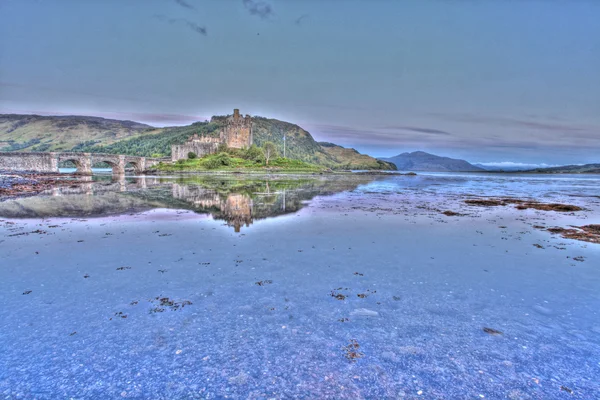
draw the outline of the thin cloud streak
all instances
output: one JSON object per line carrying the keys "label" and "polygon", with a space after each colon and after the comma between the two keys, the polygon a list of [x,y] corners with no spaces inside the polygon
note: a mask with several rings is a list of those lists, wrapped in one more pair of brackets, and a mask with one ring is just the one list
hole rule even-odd
{"label": "thin cloud streak", "polygon": [[471,149],[469,150],[484,148],[492,150],[516,150],[534,153],[544,149],[562,149],[579,150],[588,148],[590,144],[585,141],[579,141],[575,143],[571,140],[560,141],[556,140],[544,142],[523,139],[491,137],[458,137],[453,135],[437,134],[429,134],[423,135],[421,131],[428,128],[418,128],[405,132],[398,131],[390,132],[384,130],[353,128],[344,126],[321,124],[306,124],[311,129],[313,134],[324,137],[324,140],[362,146],[387,147],[394,146],[405,147]]}
{"label": "thin cloud streak", "polygon": [[207,36],[207,28],[185,18],[170,18],[161,14],[157,14],[153,17],[159,20],[171,24],[184,24],[193,31],[204,36]]}
{"label": "thin cloud streak", "polygon": [[333,141],[337,140],[347,143],[354,143],[359,144],[380,146],[389,145],[402,145],[408,142],[420,144],[430,140],[419,134],[404,132],[388,132],[371,129],[367,129],[353,128],[344,126],[321,124],[307,124],[306,126],[311,128],[314,132],[325,136]]}
{"label": "thin cloud streak", "polygon": [[506,127],[525,128],[535,130],[558,132],[569,132],[573,133],[580,132],[588,132],[596,134],[600,131],[600,127],[594,126],[587,126],[575,124],[558,123],[550,121],[546,121],[542,122],[515,118],[500,117],[480,116],[465,114],[460,114],[456,115],[436,113],[428,114],[449,121],[473,123]]}
{"label": "thin cloud streak", "polygon": [[435,129],[430,128],[426,128],[407,126],[385,126],[378,129],[389,130],[403,130],[421,133],[439,135],[451,135],[451,133],[446,131]]}
{"label": "thin cloud streak", "polygon": [[184,0],[174,0],[175,2],[176,3],[182,7],[193,10],[197,9],[192,5],[188,3]]}
{"label": "thin cloud streak", "polygon": [[259,16],[260,18],[265,19],[269,18],[273,13],[272,7],[269,3],[262,1],[247,0],[243,0],[244,7],[246,8],[251,15]]}
{"label": "thin cloud streak", "polygon": [[308,14],[304,14],[302,15],[295,20],[295,24],[297,25],[301,25],[303,20],[307,18],[308,18],[309,15]]}

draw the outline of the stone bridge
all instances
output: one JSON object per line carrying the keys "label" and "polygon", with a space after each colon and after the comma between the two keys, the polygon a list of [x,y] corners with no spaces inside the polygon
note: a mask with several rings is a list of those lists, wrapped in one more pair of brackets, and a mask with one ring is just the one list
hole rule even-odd
{"label": "stone bridge", "polygon": [[132,166],[136,174],[140,174],[151,167],[167,159],[161,159],[142,157],[99,153],[53,152],[33,152],[29,153],[9,152],[0,152],[0,170],[15,171],[50,172],[55,173],[59,172],[59,163],[66,162],[71,162],[75,164],[78,174],[87,175],[92,175],[92,165],[99,163],[106,163],[111,167],[114,175],[124,175],[126,167]]}

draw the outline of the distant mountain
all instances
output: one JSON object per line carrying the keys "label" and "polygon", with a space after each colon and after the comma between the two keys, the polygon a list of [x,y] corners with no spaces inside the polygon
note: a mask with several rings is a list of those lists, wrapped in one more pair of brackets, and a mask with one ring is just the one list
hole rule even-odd
{"label": "distant mountain", "polygon": [[380,158],[380,160],[386,161],[395,164],[398,170],[407,171],[419,171],[442,172],[470,172],[485,171],[485,169],[471,164],[464,160],[438,156],[421,151],[417,151],[410,153],[403,153],[391,158]]}
{"label": "distant mountain", "polygon": [[555,167],[545,168],[539,168],[531,170],[527,170],[526,172],[539,173],[600,173],[600,164],[586,164],[584,165],[571,165]]}
{"label": "distant mountain", "polygon": [[138,122],[107,119],[98,117],[78,116],[46,116],[32,115],[0,114],[0,151],[63,151],[75,148],[83,143],[90,144],[109,144],[120,140],[137,136],[143,133],[152,132],[155,128]]}
{"label": "distant mountain", "polygon": [[[221,117],[213,117],[210,122],[198,122],[185,126],[157,128],[141,123],[83,116],[0,115],[0,151],[42,152],[49,151],[79,151],[161,157],[170,155],[171,145],[184,143],[191,135],[209,136],[218,137],[225,120]],[[344,169],[395,170],[394,165],[334,144],[316,142],[311,134],[297,125],[287,122],[256,116],[252,117],[254,143],[259,146],[268,141],[273,142],[282,154],[285,136],[286,157],[336,169]]]}

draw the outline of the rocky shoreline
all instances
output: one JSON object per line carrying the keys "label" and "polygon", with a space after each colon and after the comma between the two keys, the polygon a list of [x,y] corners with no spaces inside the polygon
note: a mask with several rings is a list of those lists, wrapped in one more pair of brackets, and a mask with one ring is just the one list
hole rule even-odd
{"label": "rocky shoreline", "polygon": [[34,195],[57,186],[72,185],[76,185],[82,182],[77,180],[78,176],[73,174],[64,174],[24,173],[20,173],[0,171],[0,199],[20,197]]}

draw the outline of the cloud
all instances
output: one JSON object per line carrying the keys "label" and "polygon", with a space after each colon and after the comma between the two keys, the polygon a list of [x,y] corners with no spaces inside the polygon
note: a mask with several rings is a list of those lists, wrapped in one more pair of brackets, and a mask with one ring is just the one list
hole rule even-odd
{"label": "cloud", "polygon": [[270,4],[266,2],[262,1],[248,0],[242,0],[245,7],[251,15],[255,15],[261,18],[266,19],[273,14],[273,10]]}
{"label": "cloud", "polygon": [[519,168],[523,169],[546,168],[559,166],[554,164],[538,163],[539,164],[531,163],[525,163],[506,161],[499,162],[476,162],[473,164],[478,164],[487,167],[504,168],[511,169],[515,169]]}
{"label": "cloud", "polygon": [[184,24],[193,31],[204,36],[207,36],[207,28],[185,18],[169,18],[164,15],[157,14],[159,15],[154,15],[154,18],[167,23],[172,24]]}
{"label": "cloud", "polygon": [[493,125],[511,128],[523,128],[542,131],[547,131],[569,133],[589,133],[598,134],[600,127],[596,126],[586,126],[578,124],[561,123],[552,121],[539,121],[515,118],[501,117],[484,116],[465,114],[459,114],[457,115],[434,113],[429,114],[440,118],[451,121]]}
{"label": "cloud", "polygon": [[440,135],[452,135],[449,132],[436,129],[406,126],[386,126],[379,129],[390,130],[403,130],[415,132],[420,133]]}
{"label": "cloud", "polygon": [[295,20],[295,24],[297,25],[301,25],[303,20],[307,18],[308,18],[309,15],[308,14],[304,14],[302,15]]}
{"label": "cloud", "polygon": [[193,10],[195,10],[195,7],[192,5],[188,3],[184,0],[174,0],[175,2],[176,3],[182,7]]}
{"label": "cloud", "polygon": [[378,146],[394,145],[410,143],[423,143],[424,139],[423,135],[406,132],[389,131],[374,129],[362,129],[336,125],[318,124],[307,124],[306,126],[328,138],[335,142],[336,140],[346,143],[366,144]]}

